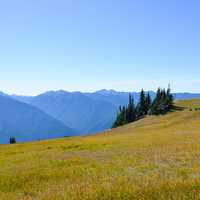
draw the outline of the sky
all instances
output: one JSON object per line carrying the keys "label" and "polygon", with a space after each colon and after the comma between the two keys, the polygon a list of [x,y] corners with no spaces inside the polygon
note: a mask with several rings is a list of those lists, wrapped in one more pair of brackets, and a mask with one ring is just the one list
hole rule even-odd
{"label": "sky", "polygon": [[93,91],[101,89],[113,89],[121,91],[139,91],[142,87],[146,90],[156,90],[158,86],[165,87],[170,83],[173,92],[200,92],[200,0],[194,0],[71,0],[0,0],[0,90],[12,94],[35,95],[45,91],[62,89],[70,91]]}

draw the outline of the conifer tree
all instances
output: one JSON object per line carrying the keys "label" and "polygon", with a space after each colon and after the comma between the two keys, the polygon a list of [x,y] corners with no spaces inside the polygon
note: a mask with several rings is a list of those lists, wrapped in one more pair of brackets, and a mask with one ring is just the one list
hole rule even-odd
{"label": "conifer tree", "polygon": [[152,103],[150,110],[150,114],[153,114],[151,115],[155,114],[159,114],[157,109],[160,103],[161,98],[162,94],[161,96],[161,90],[159,87],[156,93],[156,96]]}
{"label": "conifer tree", "polygon": [[136,120],[136,115],[135,110],[134,101],[130,93],[129,96],[129,100],[128,105],[126,108],[125,106],[121,107],[120,105],[119,110],[119,111],[117,115],[117,117],[112,127],[115,128],[119,126],[121,126],[128,123],[132,122]]}
{"label": "conifer tree", "polygon": [[10,137],[10,141],[9,139],[10,144],[15,144],[16,142],[16,141],[15,137]]}
{"label": "conifer tree", "polygon": [[136,117],[135,109],[134,102],[133,98],[132,97],[130,93],[129,96],[129,102],[126,110],[126,114],[127,118],[126,119],[127,123],[129,123],[135,121]]}
{"label": "conifer tree", "polygon": [[146,99],[144,90],[142,88],[140,95],[138,106],[138,117],[144,116],[146,113]]}
{"label": "conifer tree", "polygon": [[167,91],[167,93],[165,89],[162,89],[158,88],[155,99],[154,100],[151,106],[150,111],[149,113],[155,115],[153,114],[157,115],[160,114],[164,114],[171,110],[173,107],[173,95],[171,93],[170,87],[168,87]]}
{"label": "conifer tree", "polygon": [[165,103],[167,106],[167,111],[171,110],[173,108],[173,104],[174,98],[172,94],[171,93],[170,85],[169,84],[166,95]]}
{"label": "conifer tree", "polygon": [[126,107],[125,106],[121,107],[120,105],[119,109],[119,113],[118,111],[116,119],[112,126],[112,128],[117,128],[115,127],[121,126],[127,123],[126,120]]}
{"label": "conifer tree", "polygon": [[152,103],[151,99],[150,94],[145,95],[145,93],[143,89],[141,91],[139,101],[136,107],[135,107],[133,98],[132,97],[130,93],[129,95],[129,99],[127,107],[126,106],[120,107],[115,121],[113,124],[113,128],[132,122],[133,122],[148,114],[156,115],[160,114],[164,114],[171,110],[173,107],[173,101],[174,99],[172,94],[171,93],[170,87],[169,86],[167,90],[158,88],[157,93],[156,91],[156,96],[153,101]]}
{"label": "conifer tree", "polygon": [[146,104],[146,114],[147,114],[151,106],[152,100],[151,102],[151,97],[149,93],[149,91],[146,96],[146,102],[145,100]]}

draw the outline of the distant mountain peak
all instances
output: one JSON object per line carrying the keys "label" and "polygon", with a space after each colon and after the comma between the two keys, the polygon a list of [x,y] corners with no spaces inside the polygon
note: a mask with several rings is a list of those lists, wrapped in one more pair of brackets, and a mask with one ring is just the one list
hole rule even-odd
{"label": "distant mountain peak", "polygon": [[102,89],[97,91],[94,93],[105,94],[113,94],[118,92],[112,89],[108,90],[106,89]]}
{"label": "distant mountain peak", "polygon": [[[44,93],[40,94],[43,95],[50,96],[53,95],[57,95],[70,93],[64,90],[51,90],[49,91],[48,91]],[[40,96],[40,95],[39,94],[39,96]]]}

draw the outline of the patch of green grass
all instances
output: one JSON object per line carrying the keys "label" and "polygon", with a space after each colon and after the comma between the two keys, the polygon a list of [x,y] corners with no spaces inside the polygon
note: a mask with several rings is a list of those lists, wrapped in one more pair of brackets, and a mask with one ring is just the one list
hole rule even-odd
{"label": "patch of green grass", "polygon": [[200,107],[200,100],[196,99],[194,100],[177,102],[177,106],[186,108],[181,111],[172,112],[164,116],[150,116],[134,123],[93,136],[68,138],[12,145],[0,145],[0,199],[5,200],[31,199],[38,200],[50,200],[54,199],[63,200],[130,200],[138,199],[145,200],[196,200],[200,199],[200,111],[189,111],[190,108],[194,109]]}

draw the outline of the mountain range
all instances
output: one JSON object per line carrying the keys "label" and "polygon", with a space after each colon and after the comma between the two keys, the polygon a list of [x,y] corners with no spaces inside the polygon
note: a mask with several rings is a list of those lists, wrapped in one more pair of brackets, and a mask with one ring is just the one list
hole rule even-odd
{"label": "mountain range", "polygon": [[29,141],[45,139],[61,137],[75,135],[76,131],[75,131],[68,127],[63,123],[51,116],[45,113],[39,109],[31,105],[21,102],[15,100],[9,97],[5,96],[0,96],[0,143],[8,143],[10,137],[15,137],[18,142],[22,142]]}
{"label": "mountain range", "polygon": [[[107,90],[103,89],[92,93],[74,92],[69,92],[62,90],[46,92],[37,96],[30,96],[10,95],[0,92],[0,109],[1,113],[0,118],[0,143],[8,143],[10,136],[16,137],[16,140],[22,142],[27,141],[77,135],[91,134],[108,129],[110,128],[116,116],[116,114],[120,105],[127,105],[129,92],[120,92],[113,90]],[[185,99],[200,98],[200,94],[186,93],[173,93],[176,100]],[[139,92],[132,92],[136,104],[139,98]],[[150,91],[151,98],[155,98],[155,92]]]}

